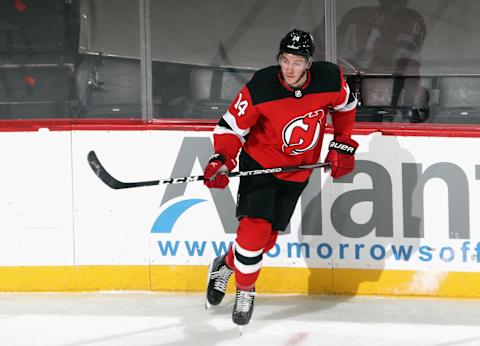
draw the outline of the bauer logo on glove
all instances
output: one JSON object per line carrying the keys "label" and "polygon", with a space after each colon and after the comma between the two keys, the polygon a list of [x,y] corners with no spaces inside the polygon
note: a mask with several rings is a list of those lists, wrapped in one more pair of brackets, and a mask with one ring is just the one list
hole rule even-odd
{"label": "bauer logo on glove", "polygon": [[349,154],[353,155],[355,153],[356,149],[356,147],[343,143],[332,140],[329,145],[329,148],[332,149],[336,150],[344,154]]}
{"label": "bauer logo on glove", "polygon": [[355,166],[355,160],[354,156],[355,152],[358,147],[358,143],[349,137],[345,136],[341,136],[331,141],[329,145],[329,151],[325,160],[325,162],[331,162],[330,173],[333,178],[337,179],[352,172]]}

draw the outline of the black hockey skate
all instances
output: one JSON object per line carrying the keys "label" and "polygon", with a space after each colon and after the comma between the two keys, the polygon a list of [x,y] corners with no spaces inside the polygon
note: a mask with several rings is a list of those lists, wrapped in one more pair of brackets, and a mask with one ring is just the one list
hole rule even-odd
{"label": "black hockey skate", "polygon": [[228,268],[225,262],[226,254],[214,259],[209,268],[207,279],[206,299],[205,303],[206,309],[209,309],[212,305],[216,305],[220,304],[224,297],[228,281],[233,273],[234,271]]}
{"label": "black hockey skate", "polygon": [[233,307],[232,319],[234,323],[240,326],[243,326],[248,324],[251,318],[253,311],[254,306],[255,288],[248,291],[241,290],[237,288],[236,298],[234,308]]}

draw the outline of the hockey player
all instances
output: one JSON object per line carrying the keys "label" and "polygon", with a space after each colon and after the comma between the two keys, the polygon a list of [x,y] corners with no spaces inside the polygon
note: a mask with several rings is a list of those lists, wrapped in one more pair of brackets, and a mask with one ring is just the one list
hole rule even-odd
{"label": "hockey player", "polygon": [[426,34],[426,26],[424,18],[416,11],[408,7],[408,0],[379,0],[379,6],[362,6],[353,8],[345,14],[340,23],[338,31],[338,45],[339,55],[361,70],[376,68],[398,73],[417,73],[420,65],[420,54]]}
{"label": "hockey player", "polygon": [[[340,23],[337,34],[338,40],[338,55],[356,66],[358,70],[365,72],[387,72],[397,76],[394,80],[390,105],[396,107],[400,102],[405,105],[418,106],[425,91],[421,84],[421,78],[406,78],[400,77],[405,74],[416,76],[420,76],[420,55],[426,34],[426,25],[423,16],[416,11],[408,7],[408,0],[379,0],[379,6],[362,6],[353,8],[345,14]],[[365,84],[363,88],[369,88]],[[402,100],[399,99],[403,93]]]}
{"label": "hockey player", "polygon": [[[420,13],[413,9],[408,7],[409,0],[378,0],[378,5],[360,6],[353,6],[340,20],[337,33],[338,60],[353,69],[361,72],[363,76],[370,74],[392,74],[393,78],[393,87],[381,89],[381,94],[391,93],[391,98],[386,105],[395,107],[399,105],[405,105],[421,107],[425,93],[420,78],[404,78],[403,75],[420,76],[421,58],[420,53],[422,49],[427,32],[425,19]],[[325,39],[324,33],[325,23],[321,22],[312,32],[315,39],[322,43]],[[364,95],[378,92],[370,89],[375,79],[363,79],[361,89]],[[322,46],[313,58],[321,58],[325,52]],[[368,104],[368,97],[363,100]]]}
{"label": "hockey player", "polygon": [[[318,162],[326,123],[327,113],[331,113],[334,130],[334,135],[326,161],[331,163],[331,176],[336,179],[351,172],[354,168],[354,154],[358,145],[351,137],[357,102],[344,79],[341,71],[337,65],[326,62],[311,62],[315,44],[310,33],[294,29],[281,40],[277,57],[278,65],[258,70],[249,82],[238,93],[214,130],[214,153],[204,171],[205,185],[210,188],[225,188],[230,180],[222,171],[232,171],[237,165],[237,155],[240,150],[239,162],[241,170],[246,170],[307,164]],[[233,322],[239,325],[248,324],[253,312],[256,281],[260,273],[263,255],[274,246],[278,233],[286,228],[299,198],[307,183],[312,170],[297,171],[240,178],[236,215],[239,220],[236,239],[225,255],[215,258],[209,268],[206,298],[206,306],[217,305],[222,301],[229,278],[234,272],[237,290],[232,316]]]}

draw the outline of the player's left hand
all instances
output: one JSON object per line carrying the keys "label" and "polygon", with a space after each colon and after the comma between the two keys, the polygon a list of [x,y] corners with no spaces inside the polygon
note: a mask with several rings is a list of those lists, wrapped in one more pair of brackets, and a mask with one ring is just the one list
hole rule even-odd
{"label": "player's left hand", "polygon": [[227,159],[222,155],[217,153],[212,156],[204,170],[204,184],[209,188],[218,188],[222,189],[226,187],[229,183],[229,179],[226,173],[232,170],[236,167],[237,163],[236,159]]}
{"label": "player's left hand", "polygon": [[352,172],[355,166],[355,160],[354,156],[355,152],[358,147],[358,143],[354,140],[349,137],[345,136],[341,136],[331,141],[329,145],[329,151],[325,160],[325,162],[330,162],[331,164],[329,168],[330,170],[330,175],[335,179],[337,179]]}

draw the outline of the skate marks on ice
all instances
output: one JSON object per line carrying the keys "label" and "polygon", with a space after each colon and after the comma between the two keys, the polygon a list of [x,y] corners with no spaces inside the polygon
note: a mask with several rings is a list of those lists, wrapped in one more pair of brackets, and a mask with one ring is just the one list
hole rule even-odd
{"label": "skate marks on ice", "polygon": [[[249,325],[244,328],[240,341],[247,345],[247,340],[254,343],[261,339],[264,345],[348,345],[420,345],[480,345],[480,317],[477,310],[480,306],[480,300],[457,300],[418,298],[340,297],[320,296],[284,296],[259,294],[257,298],[255,310]],[[231,305],[225,310],[228,315],[231,311]],[[235,342],[227,345],[243,345]]]}
{"label": "skate marks on ice", "polygon": [[0,294],[0,338],[2,345],[30,345],[69,346],[168,345],[172,346],[189,345],[289,345],[389,345],[480,345],[480,316],[480,301],[470,300],[466,301],[361,297],[291,296],[266,295],[258,294],[252,320],[244,327],[241,337],[232,321],[234,295],[228,293],[221,305],[204,310],[204,294],[170,294],[145,292],[131,293],[115,293],[37,294]]}

